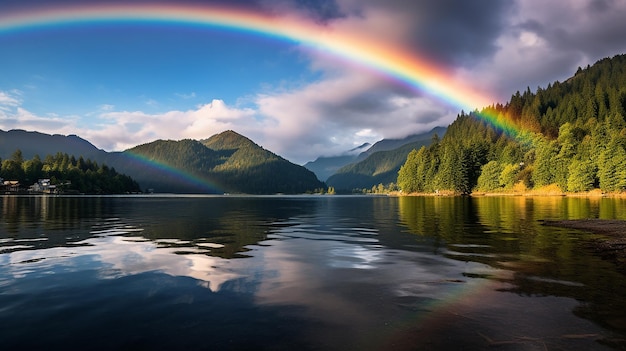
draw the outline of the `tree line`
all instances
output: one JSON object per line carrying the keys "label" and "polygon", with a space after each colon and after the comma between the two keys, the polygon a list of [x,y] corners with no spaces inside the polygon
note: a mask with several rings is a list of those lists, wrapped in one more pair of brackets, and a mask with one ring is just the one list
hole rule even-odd
{"label": "tree line", "polygon": [[573,77],[562,83],[556,82],[533,92],[529,89],[514,94],[508,103],[494,105],[469,113],[461,112],[442,138],[435,136],[430,145],[411,152],[398,173],[397,185],[404,193],[448,191],[461,194],[468,194],[475,191],[497,192],[502,191],[524,191],[532,189],[556,189],[562,192],[582,192],[598,189],[604,192],[626,192],[626,65],[626,54],[598,61],[595,65],[579,69]]}
{"label": "tree line", "polygon": [[76,158],[65,153],[57,153],[53,155],[47,155],[43,161],[38,154],[29,160],[24,160],[21,150],[17,149],[9,159],[0,160],[0,178],[7,180],[17,180],[23,187],[27,187],[37,182],[41,179],[50,179],[50,184],[59,186],[63,192],[72,192],[90,194],[110,194],[133,193],[141,191],[138,183],[128,176],[117,173],[115,169],[107,166],[82,157]]}

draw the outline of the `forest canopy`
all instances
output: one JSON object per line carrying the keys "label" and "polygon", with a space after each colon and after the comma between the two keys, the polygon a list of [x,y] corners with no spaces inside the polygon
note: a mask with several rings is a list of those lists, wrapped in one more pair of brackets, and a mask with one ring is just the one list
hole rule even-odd
{"label": "forest canopy", "polygon": [[64,153],[58,153],[54,155],[47,155],[43,161],[37,154],[30,160],[23,160],[21,149],[14,152],[11,158],[0,162],[0,177],[6,181],[18,181],[22,188],[27,188],[42,179],[50,179],[50,184],[63,193],[109,194],[135,193],[141,191],[138,184],[128,176],[116,172],[114,168],[110,168],[104,164],[99,165],[89,159],[85,160],[82,156],[77,159]]}
{"label": "forest canopy", "polygon": [[461,112],[442,138],[435,136],[431,144],[411,152],[398,173],[397,184],[404,193],[450,191],[455,193],[525,191],[532,189],[557,189],[562,192],[584,192],[596,189],[612,193],[626,191],[626,54],[598,61],[595,65],[579,69],[573,77],[562,83],[557,81],[533,92],[529,88],[522,93],[516,92],[506,104],[497,104],[469,113]]}

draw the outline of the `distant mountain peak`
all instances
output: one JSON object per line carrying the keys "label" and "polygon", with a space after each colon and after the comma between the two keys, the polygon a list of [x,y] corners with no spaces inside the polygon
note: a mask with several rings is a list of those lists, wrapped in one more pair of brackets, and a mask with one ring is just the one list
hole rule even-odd
{"label": "distant mountain peak", "polygon": [[7,131],[0,130],[0,158],[4,159],[9,157],[17,149],[21,150],[25,159],[30,159],[36,154],[43,158],[48,154],[54,154],[58,152],[65,153],[77,157],[81,156],[88,158],[97,159],[103,155],[106,151],[99,149],[88,141],[76,135],[47,134],[35,131],[28,131],[21,129],[14,129]]}
{"label": "distant mountain peak", "polygon": [[247,146],[259,146],[248,138],[232,130],[228,130],[221,133],[214,135],[207,139],[199,141],[203,144],[211,149],[215,150],[234,149],[238,149]]}

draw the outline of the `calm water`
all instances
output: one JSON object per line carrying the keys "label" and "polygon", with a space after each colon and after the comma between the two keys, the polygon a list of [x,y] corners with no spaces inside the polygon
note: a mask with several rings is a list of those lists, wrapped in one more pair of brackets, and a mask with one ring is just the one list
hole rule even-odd
{"label": "calm water", "polygon": [[626,277],[611,264],[593,255],[585,244],[592,236],[579,231],[541,226],[541,219],[626,218],[625,199],[541,198],[469,198],[413,197],[409,198],[316,196],[288,197],[0,197],[0,343],[2,349],[147,350],[167,349],[250,350],[379,350],[468,349],[531,350],[560,349],[575,350],[624,348],[626,336]]}

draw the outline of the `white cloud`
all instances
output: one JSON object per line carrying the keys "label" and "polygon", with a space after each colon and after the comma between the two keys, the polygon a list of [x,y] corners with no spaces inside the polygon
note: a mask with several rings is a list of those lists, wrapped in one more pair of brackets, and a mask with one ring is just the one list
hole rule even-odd
{"label": "white cloud", "polygon": [[[320,72],[320,80],[299,84],[290,82],[279,88],[264,85],[260,93],[242,97],[242,105],[215,100],[185,111],[173,110],[157,113],[142,111],[119,111],[117,105],[101,105],[95,113],[86,116],[96,123],[97,127],[73,127],[80,118],[57,116],[36,116],[22,107],[23,95],[19,92],[0,92],[0,129],[20,128],[52,133],[78,134],[106,150],[121,150],[157,139],[203,139],[228,129],[244,134],[264,147],[297,163],[303,163],[318,156],[340,154],[363,142],[374,142],[382,138],[398,138],[452,123],[459,111],[385,77],[321,53],[302,48],[303,52],[311,61],[311,69]],[[470,83],[480,91],[489,91],[502,103],[514,92],[570,77],[578,65],[583,66],[597,59],[626,50],[626,2],[606,0],[579,0],[568,2],[547,2],[539,0],[521,0],[508,6],[494,5],[490,0],[468,5],[474,13],[448,12],[452,0],[440,2],[392,0],[384,2],[372,0],[338,0],[337,5],[343,15],[315,24],[326,27],[324,33],[338,32],[348,35],[359,35],[391,45],[400,45],[421,55],[420,49],[430,49],[445,62],[456,62],[458,66],[450,67],[450,76]],[[181,100],[198,99],[195,92],[172,93]],[[144,97],[147,110],[152,111],[157,102]],[[483,23],[496,15],[500,18],[487,24]]]}
{"label": "white cloud", "polygon": [[18,90],[14,90],[10,92],[0,91],[0,118],[2,115],[2,111],[9,111],[15,108],[21,104],[20,96],[20,92]]}
{"label": "white cloud", "polygon": [[22,107],[22,92],[18,90],[11,90],[10,92],[0,91],[0,129],[4,130],[17,129],[44,131],[44,132],[52,130],[58,131],[58,133],[64,133],[71,134],[73,125],[76,121],[76,117],[72,116],[61,116],[51,113],[47,116],[39,116],[30,112]]}
{"label": "white cloud", "polygon": [[341,154],[363,142],[374,142],[384,137],[402,137],[411,133],[425,131],[437,126],[451,122],[454,116],[443,107],[424,98],[402,97],[389,93],[388,87],[376,88],[380,84],[375,78],[364,75],[346,73],[342,75],[312,83],[290,91],[268,91],[247,101],[247,107],[231,106],[218,99],[186,111],[173,110],[162,113],[150,113],[143,111],[115,111],[114,105],[100,105],[97,112],[86,115],[83,119],[73,116],[38,116],[22,108],[19,99],[4,99],[15,108],[11,111],[0,111],[0,128],[33,130],[53,134],[76,134],[109,151],[119,151],[159,139],[204,139],[226,130],[232,129],[250,138],[262,146],[294,162],[301,164],[322,155]]}
{"label": "white cloud", "polygon": [[228,129],[233,129],[245,134],[242,130],[249,131],[256,123],[254,109],[240,109],[227,106],[222,100],[213,100],[211,103],[199,106],[195,109],[184,111],[169,111],[164,113],[152,114],[141,111],[122,111],[106,112],[99,115],[98,120],[98,128],[91,128],[83,132],[82,136],[91,141],[98,146],[108,150],[122,150],[158,139],[172,139],[177,140],[186,138],[197,139],[204,139]]}

